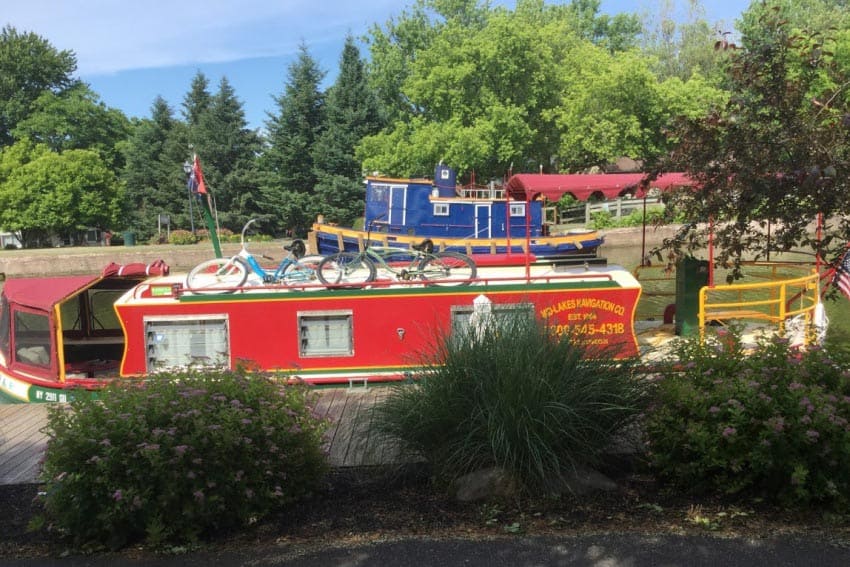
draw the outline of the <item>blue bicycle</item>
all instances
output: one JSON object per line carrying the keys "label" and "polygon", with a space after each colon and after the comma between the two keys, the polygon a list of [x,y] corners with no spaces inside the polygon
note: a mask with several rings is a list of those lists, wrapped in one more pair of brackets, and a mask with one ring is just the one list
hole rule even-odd
{"label": "blue bicycle", "polygon": [[[257,277],[259,284],[283,284],[289,286],[306,284],[318,281],[316,267],[323,256],[306,256],[306,247],[303,241],[298,238],[284,248],[288,253],[273,271],[262,267],[256,257],[247,249],[246,232],[257,219],[251,219],[244,226],[241,233],[241,250],[235,255],[229,258],[218,258],[206,261],[196,266],[187,274],[186,287],[194,293],[231,293],[245,285],[249,277]],[[259,255],[264,259],[274,261],[269,256]]]}

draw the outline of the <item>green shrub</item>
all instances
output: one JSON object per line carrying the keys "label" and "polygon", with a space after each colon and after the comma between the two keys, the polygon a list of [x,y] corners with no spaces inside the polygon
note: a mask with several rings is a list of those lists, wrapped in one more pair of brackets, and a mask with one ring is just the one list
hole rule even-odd
{"label": "green shrub", "polygon": [[671,360],[688,361],[670,368],[658,383],[657,398],[648,414],[646,430],[650,448],[650,460],[658,475],[682,489],[768,497],[790,505],[807,505],[816,501],[847,505],[850,500],[850,425],[850,386],[847,360],[834,360],[825,350],[815,347],[805,351],[790,347],[785,339],[762,339],[753,351],[744,348],[738,331],[724,331],[700,344],[697,338],[679,341]]}
{"label": "green shrub", "polygon": [[[642,209],[635,209],[627,216],[620,219],[617,223],[617,227],[639,227],[644,225],[644,213]],[[653,206],[647,208],[645,225],[659,224],[663,221],[665,213],[664,207]]]}
{"label": "green shrub", "polygon": [[169,244],[182,245],[194,244],[198,242],[198,237],[190,231],[180,229],[169,232],[168,240]]}
{"label": "green shrub", "polygon": [[609,357],[587,358],[588,352],[568,336],[559,337],[527,316],[506,316],[496,325],[489,325],[479,332],[458,330],[453,337],[440,337],[417,374],[418,384],[398,386],[387,399],[374,408],[373,428],[392,439],[401,441],[402,446],[426,458],[442,480],[450,481],[478,469],[497,465],[512,474],[520,486],[529,489],[545,487],[580,464],[595,464],[616,434],[640,412],[646,387],[633,377],[631,361],[614,361]]}
{"label": "green shrub", "polygon": [[44,507],[46,519],[70,537],[76,545],[118,547],[141,539],[152,545],[189,542],[261,519],[265,514],[309,493],[321,481],[327,465],[321,439],[326,424],[311,414],[311,396],[303,386],[283,386],[271,375],[250,374],[240,370],[178,373],[153,376],[144,386],[135,382],[121,381],[104,390],[99,401],[83,400],[49,408],[49,438],[43,472],[45,483]]}
{"label": "green shrub", "polygon": [[602,210],[604,211],[598,211],[591,213],[591,227],[596,230],[615,227],[614,219],[612,213]]}
{"label": "green shrub", "polygon": [[[240,242],[240,234],[234,234],[233,231],[227,228],[219,228],[216,233],[220,242]],[[210,240],[210,233],[208,229],[197,229],[196,233],[198,240],[203,241]]]}

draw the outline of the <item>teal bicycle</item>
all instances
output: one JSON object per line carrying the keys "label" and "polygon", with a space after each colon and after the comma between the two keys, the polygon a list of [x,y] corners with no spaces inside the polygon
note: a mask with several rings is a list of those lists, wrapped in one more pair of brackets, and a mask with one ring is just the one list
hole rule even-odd
{"label": "teal bicycle", "polygon": [[469,256],[454,252],[434,252],[434,244],[429,238],[409,249],[391,248],[373,248],[369,246],[370,224],[363,252],[340,252],[327,256],[319,262],[316,268],[318,279],[328,286],[342,283],[355,284],[363,284],[375,281],[379,271],[389,274],[399,281],[408,281],[419,280],[433,285],[446,286],[467,285],[476,278],[477,272],[476,264]]}
{"label": "teal bicycle", "polygon": [[[241,235],[241,250],[230,258],[218,258],[206,261],[194,267],[188,274],[186,280],[186,288],[195,293],[230,293],[245,285],[249,277],[256,278],[258,283],[267,284],[301,285],[317,282],[316,268],[323,256],[306,256],[306,246],[300,238],[283,247],[288,253],[274,270],[263,268],[253,253],[248,251],[246,240],[246,231],[257,219],[251,219],[244,225]],[[259,255],[264,259],[274,261],[269,256]]]}

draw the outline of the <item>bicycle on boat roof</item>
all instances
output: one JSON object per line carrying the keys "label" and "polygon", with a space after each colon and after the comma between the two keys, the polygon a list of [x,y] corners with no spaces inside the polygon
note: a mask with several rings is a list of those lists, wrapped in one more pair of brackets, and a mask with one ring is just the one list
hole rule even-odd
{"label": "bicycle on boat roof", "polygon": [[[197,293],[229,293],[244,285],[251,274],[255,275],[266,284],[300,285],[315,282],[317,278],[316,266],[322,258],[321,256],[306,257],[306,247],[303,241],[299,239],[294,240],[283,248],[288,252],[274,270],[265,269],[260,264],[255,255],[248,251],[246,237],[247,229],[258,220],[253,218],[244,225],[241,234],[241,249],[237,254],[229,258],[217,258],[203,262],[194,267],[187,275],[186,286],[190,291]],[[259,255],[264,259],[274,261],[269,256]]]}
{"label": "bicycle on boat roof", "polygon": [[365,243],[362,252],[340,252],[327,256],[320,261],[316,269],[319,280],[326,285],[342,283],[368,283],[376,280],[378,269],[391,274],[399,281],[421,280],[431,284],[445,286],[468,285],[477,275],[476,263],[467,255],[455,252],[434,252],[434,245],[430,239],[426,239],[408,249],[389,247],[376,249],[370,246],[370,240],[372,225],[377,219],[373,219],[369,224]]}

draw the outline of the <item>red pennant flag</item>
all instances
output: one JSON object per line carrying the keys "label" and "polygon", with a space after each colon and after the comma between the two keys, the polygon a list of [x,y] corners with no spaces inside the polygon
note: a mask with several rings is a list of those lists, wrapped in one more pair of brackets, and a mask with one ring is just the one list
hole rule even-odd
{"label": "red pennant flag", "polygon": [[197,193],[206,195],[207,191],[198,155],[194,154],[194,163],[192,173],[192,177],[190,181],[192,185],[192,190]]}

